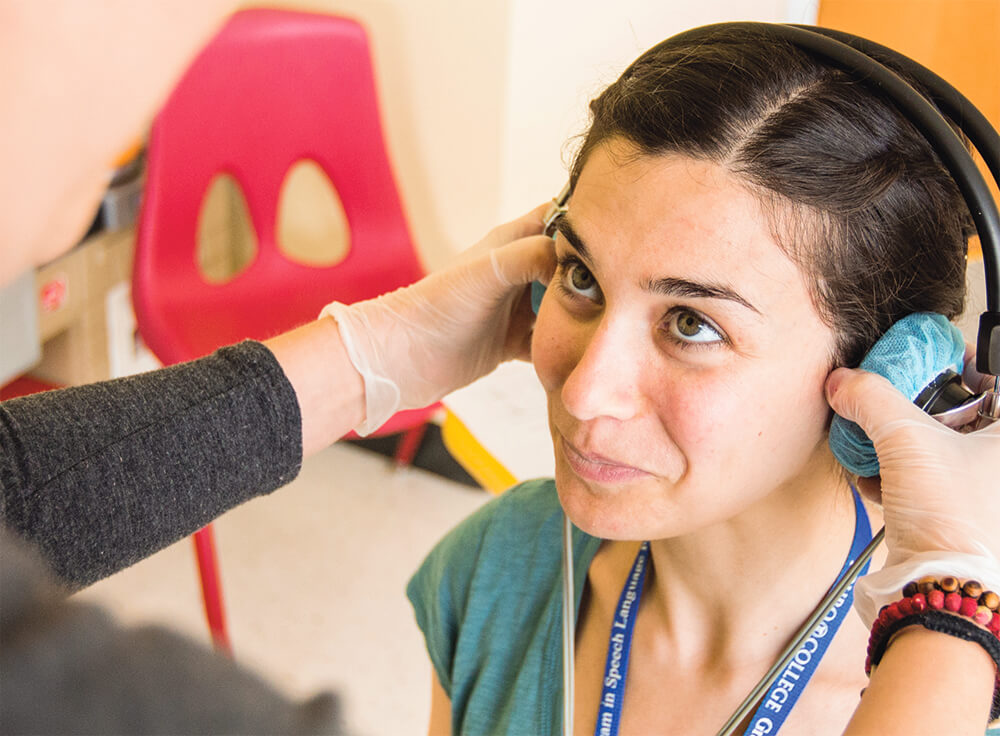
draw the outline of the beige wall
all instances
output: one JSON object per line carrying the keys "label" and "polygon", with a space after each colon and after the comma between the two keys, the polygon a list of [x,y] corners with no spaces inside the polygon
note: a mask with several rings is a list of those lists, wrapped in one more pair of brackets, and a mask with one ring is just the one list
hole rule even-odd
{"label": "beige wall", "polygon": [[707,0],[696,4],[679,0],[600,0],[278,0],[270,5],[350,15],[363,23],[369,31],[390,154],[418,246],[428,267],[437,267],[485,233],[490,227],[553,196],[564,180],[563,144],[583,126],[588,98],[613,78],[642,50],[674,32],[705,23],[733,19],[783,20],[801,0]]}
{"label": "beige wall", "polygon": [[387,144],[414,236],[427,268],[441,266],[455,252],[475,241],[495,219],[499,190],[496,155],[502,138],[504,65],[507,43],[508,0],[419,0],[275,0],[267,5],[348,15],[363,23],[369,34]]}
{"label": "beige wall", "polygon": [[710,23],[735,20],[785,21],[790,8],[785,0],[709,0],[701,2],[622,0],[613,3],[605,0],[511,0],[507,65],[504,137],[499,168],[501,187],[496,216],[505,220],[556,194],[565,182],[576,136],[586,130],[588,102],[612,81],[642,52],[669,36],[689,28]]}

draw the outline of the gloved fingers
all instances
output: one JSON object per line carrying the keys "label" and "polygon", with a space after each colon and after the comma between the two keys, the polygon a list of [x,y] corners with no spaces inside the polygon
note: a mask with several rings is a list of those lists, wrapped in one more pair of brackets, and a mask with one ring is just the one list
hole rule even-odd
{"label": "gloved fingers", "polygon": [[526,285],[536,280],[548,284],[556,268],[556,262],[553,240],[544,236],[531,236],[490,251],[490,259],[497,279],[510,287],[522,286],[521,292],[514,297],[510,310],[510,318],[504,345],[503,360],[512,359],[530,360],[531,350],[531,340],[535,318],[531,305],[531,294]]}
{"label": "gloved fingers", "polygon": [[497,248],[490,250],[489,255],[495,274],[502,284],[511,286],[527,284],[537,280],[547,284],[556,268],[556,260],[553,240],[545,236],[536,235],[519,239]]}
{"label": "gloved fingers", "polygon": [[887,380],[881,376],[858,369],[838,368],[831,373],[826,382],[827,400],[833,410],[843,418],[856,422],[872,440],[877,453],[881,456],[879,449],[880,442],[896,430],[905,427],[925,426],[930,429],[939,430],[941,425],[917,407]]}
{"label": "gloved fingers", "polygon": [[[889,457],[889,439],[895,433],[897,441],[901,439],[898,433],[920,429],[924,432],[938,430],[933,420],[915,406],[883,377],[863,370],[840,368],[831,373],[826,382],[827,399],[834,411],[844,418],[858,423],[872,440],[884,471],[893,469],[892,461],[901,459]],[[881,475],[869,478],[858,478],[856,486],[863,496],[879,504],[883,504]],[[902,448],[908,447],[909,443],[903,437]],[[920,439],[913,437],[918,444],[922,446]],[[899,447],[894,446],[898,455]]]}
{"label": "gloved fingers", "polygon": [[960,434],[940,424],[911,403],[882,377],[862,371],[839,369],[828,380],[827,391],[830,404],[838,414],[858,423],[872,439],[881,464],[881,489],[890,561],[904,558],[912,552],[927,549],[946,549],[961,552],[981,553],[983,544],[991,545],[1000,511],[1000,504],[995,481],[989,477],[997,466],[991,459],[998,456],[1000,436],[990,428],[969,434]]}
{"label": "gloved fingers", "polygon": [[515,303],[512,309],[504,355],[505,359],[509,359],[531,361],[531,346],[535,315],[532,309],[530,291],[526,289]]}
{"label": "gloved fingers", "polygon": [[329,304],[322,314],[332,314],[338,322],[348,355],[365,382],[366,418],[358,432],[366,432],[378,427],[396,410],[423,406],[493,370],[501,360],[525,354],[534,321],[527,285],[535,279],[549,280],[556,266],[552,240],[540,235],[545,205],[512,222],[494,229],[479,245],[461,255],[460,262],[428,276],[415,284],[349,307]]}

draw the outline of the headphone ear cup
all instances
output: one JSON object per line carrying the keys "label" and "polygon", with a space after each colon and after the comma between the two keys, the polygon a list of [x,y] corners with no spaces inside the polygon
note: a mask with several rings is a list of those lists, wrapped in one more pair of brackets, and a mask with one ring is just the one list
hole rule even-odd
{"label": "headphone ear cup", "polygon": [[[875,344],[860,363],[860,368],[883,376],[912,401],[941,374],[949,370],[962,374],[965,345],[962,333],[941,314],[921,312],[909,315],[895,323]],[[850,472],[863,477],[873,477],[879,474],[879,462],[872,443],[859,425],[834,414],[829,433],[829,443],[835,457]]]}
{"label": "headphone ear cup", "polygon": [[541,302],[547,288],[541,282],[535,281],[531,283],[531,304],[532,310],[537,316]]}

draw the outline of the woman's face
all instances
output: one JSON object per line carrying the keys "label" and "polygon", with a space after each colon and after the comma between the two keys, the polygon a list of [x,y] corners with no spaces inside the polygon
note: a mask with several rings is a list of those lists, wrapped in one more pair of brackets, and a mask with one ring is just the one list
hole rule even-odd
{"label": "woman's face", "polygon": [[831,362],[833,334],[816,313],[800,270],[779,250],[756,198],[720,166],[677,155],[636,156],[626,142],[614,140],[591,151],[555,238],[559,266],[540,308],[533,339],[533,361],[547,395],[560,501],[575,524],[593,535],[611,539],[654,539],[678,536],[734,517],[779,489],[793,494],[806,478],[832,468],[825,440],[829,410],[822,390]]}

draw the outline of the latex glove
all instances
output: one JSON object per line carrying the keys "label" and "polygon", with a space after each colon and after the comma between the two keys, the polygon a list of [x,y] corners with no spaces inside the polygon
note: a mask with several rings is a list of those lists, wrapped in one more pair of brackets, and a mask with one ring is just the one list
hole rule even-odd
{"label": "latex glove", "polygon": [[[859,424],[873,441],[881,467],[881,483],[876,479],[861,479],[859,489],[883,505],[888,555],[884,569],[860,578],[855,588],[855,606],[869,628],[882,605],[900,599],[902,587],[911,580],[929,574],[979,579],[988,589],[1000,591],[1000,421],[971,434],[961,434],[942,425],[911,403],[884,378],[864,371],[842,368],[831,373],[826,386],[829,403],[838,414]],[[982,377],[967,370],[966,383],[977,388]]]}
{"label": "latex glove", "polygon": [[495,369],[501,361],[529,355],[531,330],[534,322],[527,285],[536,279],[547,283],[556,267],[552,240],[541,235],[543,214],[548,205],[542,205],[527,215],[494,229],[478,244],[464,254],[456,265],[432,274],[418,282],[372,300],[346,305],[334,302],[323,309],[321,315],[335,318],[350,361],[364,379],[366,418],[354,431],[363,436],[375,430],[399,410],[423,407]]}

